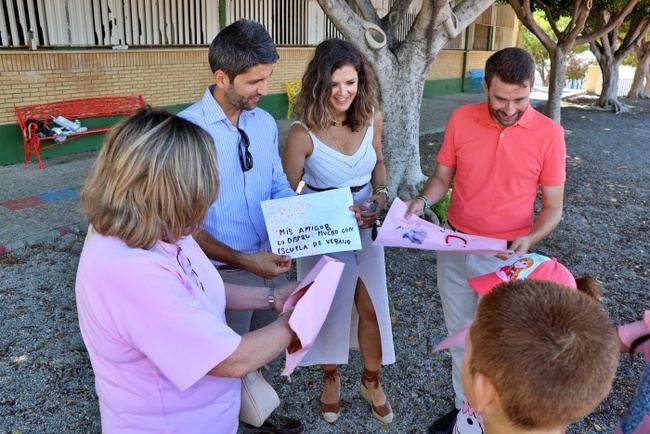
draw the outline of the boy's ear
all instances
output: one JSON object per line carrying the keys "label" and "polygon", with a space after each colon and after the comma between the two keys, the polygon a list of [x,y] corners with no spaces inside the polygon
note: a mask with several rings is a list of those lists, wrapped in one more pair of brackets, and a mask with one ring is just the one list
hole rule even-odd
{"label": "boy's ear", "polygon": [[490,408],[499,402],[499,398],[495,387],[492,381],[488,377],[481,373],[476,373],[473,378],[474,386],[474,401],[471,405],[480,413],[484,413],[486,409]]}
{"label": "boy's ear", "polygon": [[228,75],[222,70],[216,70],[213,75],[216,86],[220,89],[224,89],[228,87],[230,83],[230,81]]}

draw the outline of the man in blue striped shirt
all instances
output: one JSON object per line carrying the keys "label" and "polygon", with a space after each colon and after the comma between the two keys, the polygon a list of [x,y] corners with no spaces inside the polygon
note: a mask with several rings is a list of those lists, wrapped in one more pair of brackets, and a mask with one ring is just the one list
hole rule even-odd
{"label": "man in blue striped shirt", "polygon": [[[215,142],[221,186],[218,197],[210,208],[202,229],[196,237],[198,244],[214,263],[225,282],[253,286],[269,286],[269,309],[262,311],[226,311],[227,324],[241,335],[264,326],[278,318],[274,306],[274,288],[286,283],[286,273],[291,267],[291,257],[272,254],[260,203],[265,200],[295,195],[288,182],[279,158],[277,124],[270,114],[257,107],[260,98],[268,92],[268,80],[279,57],[272,39],[260,24],[247,20],[240,20],[224,28],[214,39],[209,50],[209,60],[215,82],[206,89],[203,98],[178,114],[200,126],[211,134]],[[304,431],[301,423],[290,418],[275,417],[273,421],[267,421],[260,432],[295,434]],[[246,432],[253,427],[243,426]]]}

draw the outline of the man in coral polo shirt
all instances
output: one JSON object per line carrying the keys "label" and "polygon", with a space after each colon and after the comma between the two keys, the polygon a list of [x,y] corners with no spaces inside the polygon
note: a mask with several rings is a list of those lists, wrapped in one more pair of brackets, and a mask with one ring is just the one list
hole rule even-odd
{"label": "man in coral polo shirt", "polygon": [[[425,185],[422,194],[408,203],[407,215],[421,214],[424,208],[439,201],[453,184],[448,216],[448,225],[459,232],[506,239],[515,255],[523,254],[552,231],[561,220],[564,192],[566,153],[563,128],[530,106],[529,98],[534,81],[535,62],[526,51],[518,48],[506,48],[493,54],[486,63],[484,88],[487,95],[487,102],[462,106],[454,111],[447,125],[443,143],[437,157],[437,166]],[[503,258],[446,252],[437,252],[438,285],[446,324],[449,334],[470,323],[474,319],[479,297],[467,283],[467,279],[496,270]],[[446,433],[451,431],[464,396],[460,376],[460,366],[464,350],[454,350],[452,354],[452,376],[455,393],[455,408],[435,422],[429,429],[429,433]],[[541,208],[535,221],[533,213],[539,186],[541,186]]]}

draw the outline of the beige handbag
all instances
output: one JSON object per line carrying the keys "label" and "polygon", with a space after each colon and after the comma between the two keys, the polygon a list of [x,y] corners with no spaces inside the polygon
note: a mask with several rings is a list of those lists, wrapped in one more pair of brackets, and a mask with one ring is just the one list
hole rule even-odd
{"label": "beige handbag", "polygon": [[257,370],[248,373],[242,379],[240,416],[239,414],[240,421],[247,423],[256,427],[260,427],[273,411],[280,403],[279,397],[271,385],[267,382],[259,371]]}

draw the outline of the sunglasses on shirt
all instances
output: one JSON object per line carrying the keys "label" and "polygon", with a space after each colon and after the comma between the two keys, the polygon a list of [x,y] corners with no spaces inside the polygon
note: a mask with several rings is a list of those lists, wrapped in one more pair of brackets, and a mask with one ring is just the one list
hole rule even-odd
{"label": "sunglasses on shirt", "polygon": [[250,145],[250,141],[248,136],[245,131],[238,127],[237,129],[240,135],[240,140],[238,145],[239,149],[239,156],[241,167],[243,172],[249,171],[253,166],[253,157],[249,150]]}
{"label": "sunglasses on shirt", "polygon": [[200,287],[202,291],[205,291],[204,287],[196,272],[193,268],[190,260],[183,252],[180,246],[177,246],[177,253],[176,258],[178,263],[185,274],[187,276],[192,278],[195,284]]}

